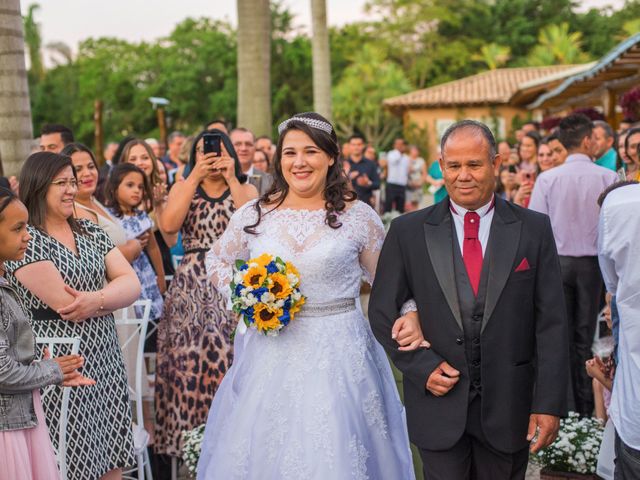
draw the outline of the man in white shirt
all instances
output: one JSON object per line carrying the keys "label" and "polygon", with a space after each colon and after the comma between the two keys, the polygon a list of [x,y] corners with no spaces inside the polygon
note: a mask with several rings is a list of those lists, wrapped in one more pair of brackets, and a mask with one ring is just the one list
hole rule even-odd
{"label": "man in white shirt", "polygon": [[619,317],[618,358],[609,413],[616,429],[616,454],[615,479],[640,479],[640,244],[638,240],[640,233],[640,185],[634,184],[618,188],[608,194],[602,206],[598,229],[599,234],[598,241],[599,262],[607,290],[615,296]]}
{"label": "man in white shirt", "polygon": [[384,211],[389,212],[393,210],[404,213],[406,197],[406,190],[409,177],[409,172],[410,162],[409,157],[405,154],[406,146],[404,139],[398,137],[394,143],[394,149],[389,152],[387,156],[387,173],[385,195]]}

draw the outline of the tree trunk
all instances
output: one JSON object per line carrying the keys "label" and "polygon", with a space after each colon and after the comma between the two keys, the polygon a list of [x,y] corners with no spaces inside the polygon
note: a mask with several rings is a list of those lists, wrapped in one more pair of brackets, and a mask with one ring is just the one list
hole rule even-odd
{"label": "tree trunk", "polygon": [[330,58],[329,37],[327,25],[327,21],[326,0],[311,0],[312,38],[313,91],[314,105],[314,110],[324,116],[331,121],[332,115],[331,90],[331,79]]}
{"label": "tree trunk", "polygon": [[29,86],[27,82],[27,71],[24,58],[24,35],[22,29],[22,19],[19,0],[0,0],[0,157],[2,161],[4,175],[17,175],[21,166],[31,151],[31,143],[33,139],[33,132],[31,124],[31,107],[29,103]]}
{"label": "tree trunk", "polygon": [[18,174],[22,163],[30,153],[33,136],[32,128],[24,45],[23,26],[19,0],[0,0],[0,156],[5,176]]}
{"label": "tree trunk", "polygon": [[238,93],[238,126],[250,129],[256,136],[265,135],[271,136],[272,123],[271,104],[270,69],[271,41],[271,18],[269,0],[237,0],[238,19],[237,46]]}

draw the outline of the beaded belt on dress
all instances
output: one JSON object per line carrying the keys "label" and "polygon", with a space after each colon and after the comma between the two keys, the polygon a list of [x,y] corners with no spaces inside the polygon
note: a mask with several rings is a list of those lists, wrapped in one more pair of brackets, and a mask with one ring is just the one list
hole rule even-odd
{"label": "beaded belt on dress", "polygon": [[356,309],[356,298],[348,298],[346,299],[338,299],[330,302],[316,303],[308,303],[303,305],[299,313],[297,313],[296,317],[318,317],[341,314],[350,312]]}

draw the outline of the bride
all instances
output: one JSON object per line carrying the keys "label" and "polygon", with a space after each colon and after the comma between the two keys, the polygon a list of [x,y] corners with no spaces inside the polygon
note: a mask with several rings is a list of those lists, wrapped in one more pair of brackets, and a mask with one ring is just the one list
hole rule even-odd
{"label": "bride", "polygon": [[[301,291],[308,301],[294,319],[277,337],[265,336],[253,330],[242,329],[242,321],[234,342],[234,362],[214,397],[205,432],[197,475],[197,479],[336,480],[412,480],[414,476],[404,412],[386,355],[373,336],[369,325],[358,306],[361,278],[372,282],[385,231],[373,208],[357,200],[342,172],[336,134],[330,123],[317,113],[301,113],[282,123],[275,158],[274,186],[260,200],[253,201],[236,210],[225,232],[208,254],[207,269],[217,289],[229,297],[233,265],[237,259],[247,260],[267,252],[292,263],[300,271]],[[396,321],[397,340],[403,350],[417,347],[423,340],[415,313]]]}

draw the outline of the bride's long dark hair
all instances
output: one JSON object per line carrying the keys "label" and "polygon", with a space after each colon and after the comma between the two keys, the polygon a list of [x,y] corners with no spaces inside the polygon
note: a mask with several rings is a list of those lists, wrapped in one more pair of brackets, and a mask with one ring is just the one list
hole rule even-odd
{"label": "bride's long dark hair", "polygon": [[[257,219],[255,223],[243,228],[246,233],[254,234],[263,217],[279,207],[285,200],[289,191],[289,186],[282,173],[281,158],[284,138],[290,130],[299,130],[309,136],[316,146],[334,160],[327,172],[325,189],[323,193],[326,213],[325,222],[329,227],[336,229],[343,226],[338,217],[345,209],[348,202],[354,201],[357,197],[356,193],[350,188],[350,184],[344,173],[339,157],[340,152],[335,131],[332,126],[330,134],[320,129],[311,127],[298,118],[306,118],[327,123],[331,125],[329,121],[319,114],[314,112],[307,112],[294,115],[280,134],[274,157],[274,180],[270,189],[256,202],[254,207],[257,213]],[[261,204],[270,208],[264,213]]]}

